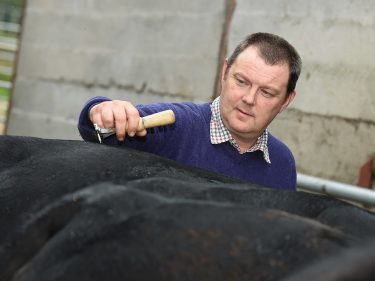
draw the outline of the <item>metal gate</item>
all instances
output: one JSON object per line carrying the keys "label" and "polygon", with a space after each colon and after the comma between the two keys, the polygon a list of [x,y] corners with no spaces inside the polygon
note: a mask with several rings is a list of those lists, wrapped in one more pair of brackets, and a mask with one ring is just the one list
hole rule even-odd
{"label": "metal gate", "polygon": [[0,0],[0,134],[3,134],[5,130],[6,121],[8,114],[10,99],[13,87],[13,83],[15,76],[15,69],[19,43],[21,21],[22,17],[24,0],[13,1]]}

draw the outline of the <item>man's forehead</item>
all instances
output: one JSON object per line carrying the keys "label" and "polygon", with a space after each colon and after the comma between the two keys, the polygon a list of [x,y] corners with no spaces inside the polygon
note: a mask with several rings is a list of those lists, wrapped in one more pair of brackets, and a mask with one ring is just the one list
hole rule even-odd
{"label": "man's forehead", "polygon": [[236,61],[245,57],[261,57],[260,53],[259,48],[253,45],[251,45],[244,49],[237,57]]}
{"label": "man's forehead", "polygon": [[285,60],[279,60],[278,62],[274,63],[269,63],[265,56],[265,55],[262,54],[260,48],[256,45],[250,45],[241,52],[237,57],[234,63],[239,60],[250,59],[254,59],[259,58],[267,65],[271,66],[276,65],[280,66],[285,65],[288,69],[289,71],[289,65],[287,61]]}
{"label": "man's forehead", "polygon": [[289,64],[285,61],[281,61],[277,63],[273,64],[267,63],[267,59],[266,61],[263,56],[262,57],[256,48],[251,48],[249,47],[241,53],[239,55],[235,61],[234,61],[233,65],[238,71],[238,68],[245,70],[247,69],[245,68],[263,68],[263,66],[267,67],[274,67],[279,68],[283,72],[289,73]]}
{"label": "man's forehead", "polygon": [[253,48],[245,51],[239,55],[230,70],[230,72],[232,75],[240,77],[249,81],[255,79],[265,87],[272,89],[276,91],[282,91],[286,90],[289,78],[289,68],[288,64],[282,62],[278,64],[273,65],[267,64],[265,60],[258,54],[257,49]]}

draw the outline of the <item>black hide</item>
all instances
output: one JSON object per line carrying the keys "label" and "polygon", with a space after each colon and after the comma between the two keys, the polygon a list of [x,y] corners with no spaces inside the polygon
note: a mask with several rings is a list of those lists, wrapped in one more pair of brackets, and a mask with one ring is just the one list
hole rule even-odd
{"label": "black hide", "polygon": [[[306,193],[275,190],[246,183],[234,179],[193,168],[153,155],[132,150],[76,141],[51,140],[25,137],[1,136],[0,144],[0,280],[42,281],[47,280],[242,280],[301,280],[299,276],[308,276],[311,280],[374,280],[374,271],[367,268],[375,268],[374,243],[368,242],[375,235],[375,218],[373,214],[335,199]],[[321,274],[315,279],[320,269],[328,269],[341,275],[340,279],[330,279],[329,274]],[[343,275],[350,278],[354,272],[362,272],[365,279],[344,279]],[[338,263],[351,264],[351,272],[348,266],[344,268]],[[364,257],[372,257],[368,263],[363,263]]]}

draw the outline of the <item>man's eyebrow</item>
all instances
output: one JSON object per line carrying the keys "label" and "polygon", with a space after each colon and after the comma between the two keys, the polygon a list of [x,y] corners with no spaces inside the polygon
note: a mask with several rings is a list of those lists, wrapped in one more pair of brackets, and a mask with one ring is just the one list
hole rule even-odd
{"label": "man's eyebrow", "polygon": [[276,94],[280,93],[279,92],[279,90],[271,86],[262,86],[261,88],[266,90],[270,90],[274,92]]}
{"label": "man's eyebrow", "polygon": [[264,91],[265,91],[274,96],[279,96],[282,92],[275,88],[271,87],[266,87],[267,86],[263,87],[259,87]]}
{"label": "man's eyebrow", "polygon": [[[245,75],[240,72],[235,72],[234,74],[233,72],[233,76],[236,78],[239,78],[245,80],[246,82],[250,82],[250,81]],[[273,92],[275,94],[279,94],[279,90],[278,89],[271,86],[267,86],[268,85],[264,86],[259,87],[266,90],[269,90]]]}
{"label": "man's eyebrow", "polygon": [[247,81],[248,83],[250,81],[246,76],[239,72],[235,72],[234,74],[233,72],[233,76],[237,77],[235,78],[240,78]]}

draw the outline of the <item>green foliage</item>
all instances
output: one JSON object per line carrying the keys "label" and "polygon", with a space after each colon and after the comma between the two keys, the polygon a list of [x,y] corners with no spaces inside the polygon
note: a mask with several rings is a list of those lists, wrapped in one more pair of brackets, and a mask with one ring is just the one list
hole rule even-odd
{"label": "green foliage", "polygon": [[12,77],[11,75],[7,75],[7,74],[0,73],[0,80],[3,81],[11,81]]}
{"label": "green foliage", "polygon": [[10,90],[2,88],[0,88],[0,100],[8,100],[10,95]]}
{"label": "green foliage", "polygon": [[0,30],[0,37],[5,37],[16,38],[18,37],[18,33],[11,32],[7,31]]}
{"label": "green foliage", "polygon": [[0,4],[6,4],[15,6],[20,7],[22,7],[24,2],[24,0],[0,0]]}

